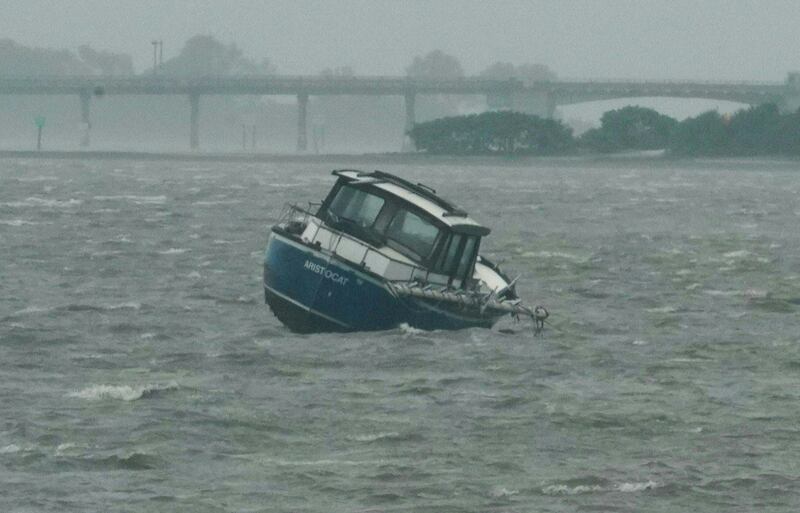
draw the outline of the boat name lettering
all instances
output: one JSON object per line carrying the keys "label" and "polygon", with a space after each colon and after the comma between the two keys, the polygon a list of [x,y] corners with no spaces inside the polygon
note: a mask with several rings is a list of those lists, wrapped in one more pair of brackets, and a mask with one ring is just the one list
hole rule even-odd
{"label": "boat name lettering", "polygon": [[343,276],[338,273],[328,270],[322,265],[313,262],[309,260],[306,260],[304,266],[307,269],[313,272],[321,275],[325,278],[330,280],[340,285],[346,285],[349,279],[349,278]]}

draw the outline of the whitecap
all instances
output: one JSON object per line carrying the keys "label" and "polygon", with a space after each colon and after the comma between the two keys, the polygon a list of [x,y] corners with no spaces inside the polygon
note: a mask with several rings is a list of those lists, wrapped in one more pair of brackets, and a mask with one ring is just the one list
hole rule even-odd
{"label": "whitecap", "polygon": [[742,295],[750,299],[763,299],[768,297],[770,292],[766,291],[768,290],[751,288],[743,291]]}
{"label": "whitecap", "polygon": [[116,250],[106,250],[104,251],[92,252],[90,255],[91,258],[93,258],[111,256],[122,254],[122,251]]}
{"label": "whitecap", "polygon": [[738,251],[733,251],[725,253],[723,256],[726,258],[742,258],[746,257],[750,255],[750,252],[746,250],[736,250]]}
{"label": "whitecap", "polygon": [[398,327],[403,333],[410,335],[417,335],[425,333],[425,331],[411,326],[407,323],[401,323]]}
{"label": "whitecap", "polygon": [[114,304],[105,306],[104,309],[108,310],[112,310],[129,309],[137,310],[141,309],[141,303],[135,302],[126,302],[124,303]]}
{"label": "whitecap", "polygon": [[646,309],[647,312],[656,313],[672,313],[676,312],[676,308],[672,306],[667,305],[665,306]]}
{"label": "whitecap", "polygon": [[178,388],[177,382],[171,382],[167,384],[149,384],[141,386],[117,385],[94,385],[79,391],[68,394],[68,396],[93,401],[107,399],[111,399],[127,401],[133,401],[160,391],[170,390],[174,390]]}
{"label": "whitecap", "polygon": [[32,314],[51,312],[54,308],[50,307],[30,306],[25,308],[14,313],[13,315],[23,315]]}
{"label": "whitecap", "polygon": [[82,200],[75,199],[63,200],[48,199],[35,197],[30,197],[20,201],[15,201],[3,203],[0,203],[0,205],[15,208],[36,207],[65,208],[83,204]]}
{"label": "whitecap", "polygon": [[167,201],[167,197],[163,195],[155,196],[122,195],[113,195],[109,196],[94,196],[94,199],[100,201],[129,201],[138,204],[162,204]]}
{"label": "whitecap", "polygon": [[21,219],[11,219],[9,220],[0,220],[0,225],[4,225],[18,227],[25,225],[36,225],[41,223],[29,221]]}
{"label": "whitecap", "polygon": [[24,183],[32,183],[44,181],[57,181],[60,179],[55,176],[34,176],[36,177],[24,178],[16,178],[16,181]]}
{"label": "whitecap", "polygon": [[374,442],[379,440],[396,438],[400,436],[398,432],[385,432],[383,433],[368,434],[360,435],[356,435],[348,438],[353,441],[370,443],[368,442]]}
{"label": "whitecap", "polygon": [[76,444],[72,443],[62,443],[57,446],[55,453],[56,456],[63,456],[65,452],[76,447]]}
{"label": "whitecap", "polygon": [[158,251],[158,253],[164,255],[168,255],[181,254],[186,252],[190,250],[189,249],[183,248],[169,248],[171,249],[160,251]]}
{"label": "whitecap", "polygon": [[629,483],[625,482],[620,484],[615,487],[618,491],[626,493],[637,492],[646,490],[650,490],[655,488],[659,485],[651,479],[646,482],[639,482]]}
{"label": "whitecap", "polygon": [[723,291],[711,289],[707,289],[702,292],[706,294],[712,296],[727,297],[739,295],[739,291]]}
{"label": "whitecap", "polygon": [[603,487],[598,485],[577,485],[572,487],[562,484],[557,485],[549,485],[542,488],[542,492],[546,495],[575,495],[587,493],[603,491]]}
{"label": "whitecap", "polygon": [[202,200],[193,202],[193,205],[200,206],[228,205],[237,204],[241,203],[241,200]]}
{"label": "whitecap", "polygon": [[496,486],[490,491],[490,495],[494,498],[501,498],[510,497],[519,493],[519,490],[510,489],[503,487]]}
{"label": "whitecap", "polygon": [[587,261],[587,258],[569,253],[563,252],[540,251],[536,252],[529,251],[527,252],[523,252],[520,256],[527,258],[544,258],[563,259],[572,261],[578,263],[583,263]]}
{"label": "whitecap", "polygon": [[18,445],[14,444],[10,444],[0,448],[0,454],[10,454],[19,452],[21,449]]}

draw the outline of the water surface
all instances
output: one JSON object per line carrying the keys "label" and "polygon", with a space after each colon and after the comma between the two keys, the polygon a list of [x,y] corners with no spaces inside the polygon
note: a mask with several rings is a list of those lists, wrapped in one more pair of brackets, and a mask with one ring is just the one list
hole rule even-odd
{"label": "water surface", "polygon": [[286,201],[318,201],[332,184],[331,166],[319,163],[238,163],[23,160],[0,160],[0,509],[7,511],[625,511],[794,511],[800,504],[800,329],[800,175],[797,164],[754,162],[683,163],[540,161],[517,164],[421,163],[371,165],[432,186],[494,230],[482,251],[519,279],[521,296],[550,309],[554,326],[537,339],[528,325],[505,321],[492,330],[425,332],[404,328],[378,333],[297,336],[284,329],[264,306],[260,277],[264,240]]}

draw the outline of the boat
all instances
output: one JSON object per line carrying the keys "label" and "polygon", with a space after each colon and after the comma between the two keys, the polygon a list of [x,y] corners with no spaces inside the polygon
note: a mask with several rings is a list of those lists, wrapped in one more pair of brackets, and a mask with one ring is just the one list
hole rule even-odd
{"label": "boat", "polygon": [[301,333],[366,331],[392,329],[404,324],[422,330],[492,327],[498,319],[507,315],[532,317],[539,327],[547,313],[541,306],[533,309],[523,304],[515,291],[516,279],[512,280],[495,264],[479,254],[481,240],[491,232],[454,205],[437,195],[434,189],[382,171],[365,172],[346,169],[331,172],[337,178],[326,198],[320,203],[304,207],[289,203],[268,236],[263,271],[265,301],[278,319],[292,331]]}

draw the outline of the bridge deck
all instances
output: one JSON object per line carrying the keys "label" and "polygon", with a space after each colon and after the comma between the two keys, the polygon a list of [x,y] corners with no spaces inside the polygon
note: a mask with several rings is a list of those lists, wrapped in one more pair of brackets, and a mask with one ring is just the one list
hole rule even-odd
{"label": "bridge deck", "polygon": [[660,96],[749,99],[766,101],[784,94],[788,87],[786,83],[771,83],[678,81],[573,80],[526,82],[514,79],[506,80],[495,80],[470,77],[444,80],[429,80],[400,77],[341,77],[299,76],[265,76],[178,78],[158,76],[142,77],[115,77],[93,76],[45,77],[0,77],[0,94],[58,95],[63,94],[164,95],[196,94],[201,95],[376,95],[437,94],[472,95],[547,94],[558,103],[573,103],[591,98],[638,96]]}

